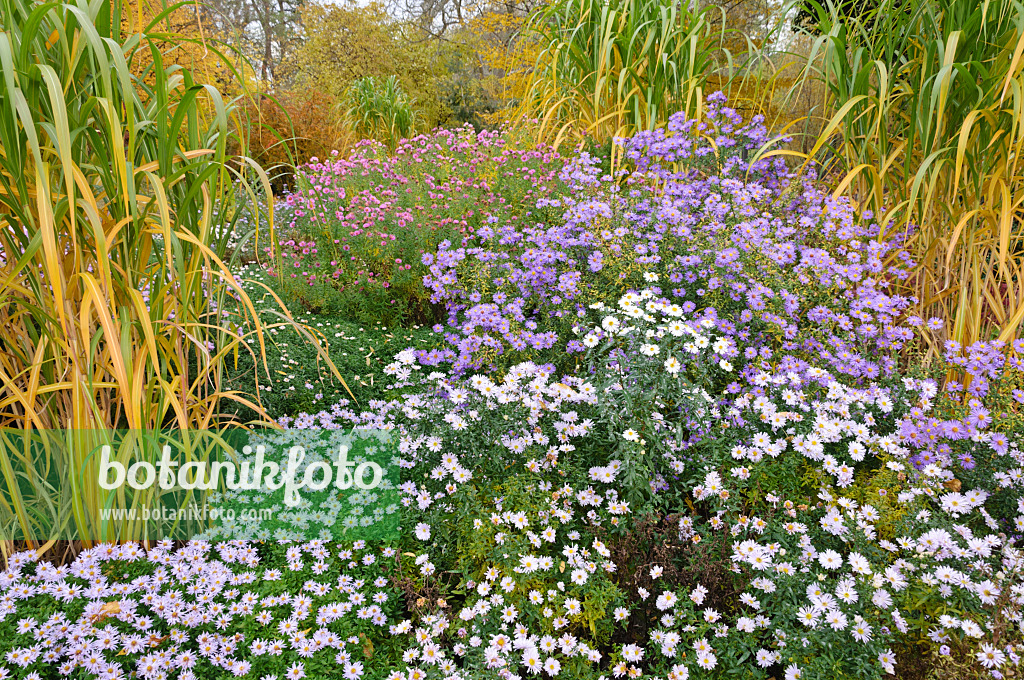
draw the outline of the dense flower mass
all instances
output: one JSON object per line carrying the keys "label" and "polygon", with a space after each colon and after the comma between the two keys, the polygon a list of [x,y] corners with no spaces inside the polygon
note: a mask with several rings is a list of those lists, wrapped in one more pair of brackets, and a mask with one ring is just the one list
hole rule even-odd
{"label": "dense flower mass", "polygon": [[561,176],[576,192],[559,200],[564,218],[553,223],[503,223],[480,229],[456,243],[441,241],[437,254],[423,255],[431,273],[426,280],[435,300],[448,307],[452,350],[423,357],[429,362],[455,357],[457,370],[494,364],[502,354],[518,358],[554,357],[584,349],[569,333],[591,300],[611,298],[646,285],[643,276],[658,276],[658,292],[690,312],[696,310],[715,319],[722,331],[748,344],[747,354],[781,349],[819,358],[844,374],[871,379],[894,369],[893,354],[912,337],[912,330],[898,323],[913,301],[890,292],[893,283],[907,277],[910,261],[878,238],[879,225],[855,220],[852,208],[806,178],[791,174],[779,159],[748,162],[768,137],[759,121],[740,128],[736,114],[712,97],[707,122],[696,126],[675,115],[667,132],[644,133],[624,142],[624,154],[636,167],[601,177],[595,159],[582,155],[567,164]]}
{"label": "dense flower mass", "polygon": [[440,241],[462,238],[487,224],[530,222],[546,212],[538,207],[538,201],[564,190],[558,179],[562,158],[546,146],[520,147],[505,132],[473,132],[470,127],[451,131],[445,130],[403,141],[391,156],[376,143],[364,142],[348,157],[333,156],[324,160],[314,159],[300,170],[297,180],[299,189],[288,196],[280,219],[289,238],[266,249],[287,299],[314,311],[344,313],[364,321],[389,323],[413,319],[432,323],[435,315],[423,285],[424,253],[433,253]]}
{"label": "dense flower mass", "polygon": [[[261,541],[94,548],[60,568],[17,554],[0,575],[0,645],[8,664],[0,677],[44,677],[54,669],[99,678],[333,677],[399,680],[560,678],[763,679],[1002,677],[1018,672],[1024,648],[1024,341],[947,345],[929,366],[915,360],[924,344],[941,348],[941,325],[912,315],[915,301],[898,293],[912,263],[867,219],[776,159],[756,160],[768,137],[758,121],[745,126],[714,96],[705,124],[674,117],[667,129],[620,141],[624,162],[611,178],[585,153],[560,165],[562,195],[537,193],[519,220],[495,213],[422,255],[426,286],[449,313],[443,347],[400,351],[387,369],[389,398],[358,405],[342,399],[323,411],[279,417],[291,433],[359,427],[390,431],[399,444],[401,537],[388,543],[301,541],[282,533]],[[293,519],[306,525],[337,522],[339,506],[302,509]]]}
{"label": "dense flower mass", "polygon": [[[824,677],[837,663],[851,673],[878,675],[891,671],[907,638],[928,637],[940,647],[971,645],[1009,624],[1019,629],[1024,591],[1022,554],[1008,537],[1024,526],[1019,490],[1024,453],[1006,432],[993,431],[983,402],[952,400],[932,378],[898,378],[866,385],[791,356],[744,374],[741,382],[709,394],[736,371],[730,360],[742,351],[729,336],[716,337],[711,319],[686,319],[679,306],[647,289],[625,295],[614,308],[595,303],[594,325],[584,337],[593,348],[586,378],[566,376],[555,382],[550,368],[528,364],[514,366],[499,383],[482,374],[459,379],[435,372],[424,378],[417,393],[360,415],[345,409],[320,415],[319,427],[350,421],[401,431],[407,469],[430,471],[424,481],[405,484],[406,505],[435,527],[466,507],[466,495],[500,484],[510,466],[553,497],[575,498],[586,510],[580,531],[615,536],[649,512],[674,511],[679,552],[693,560],[716,556],[728,565],[731,583],[706,607],[707,589],[698,578],[637,588],[633,608],[653,607],[662,625],[648,631],[647,649],[622,647],[620,671],[636,675],[739,669],[752,657],[765,670],[782,663],[791,677]],[[406,389],[420,368],[407,352],[390,369]],[[679,663],[683,648],[697,650],[694,666]],[[502,454],[497,458],[480,444],[493,440]],[[977,648],[982,656],[996,649],[990,639]],[[916,434],[923,425],[931,435],[927,444]],[[494,548],[505,544],[506,532],[498,531]],[[999,654],[1017,660],[1014,645]],[[1020,375],[997,375],[1012,384]]]}

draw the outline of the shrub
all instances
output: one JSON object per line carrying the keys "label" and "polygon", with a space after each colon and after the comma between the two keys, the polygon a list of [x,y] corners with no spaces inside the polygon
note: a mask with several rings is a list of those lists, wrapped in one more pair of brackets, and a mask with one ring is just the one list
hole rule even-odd
{"label": "shrub", "polygon": [[743,127],[737,115],[715,95],[709,98],[708,124],[697,124],[675,115],[666,130],[638,134],[623,144],[623,151],[634,167],[614,178],[596,174],[594,160],[585,153],[566,165],[561,177],[574,188],[574,197],[541,198],[540,207],[562,209],[562,220],[543,223],[504,222],[478,229],[456,243],[441,241],[437,254],[423,255],[431,270],[427,282],[434,302],[444,303],[449,311],[448,351],[422,357],[427,363],[455,357],[455,369],[505,366],[527,359],[570,366],[584,347],[574,332],[588,301],[611,299],[646,285],[644,276],[657,276],[659,290],[687,311],[704,310],[722,331],[741,337],[765,359],[778,349],[819,355],[843,373],[871,378],[894,369],[894,354],[913,333],[895,323],[912,302],[891,290],[891,284],[907,278],[907,256],[880,239],[877,223],[856,221],[851,206],[828,195],[807,178],[789,173],[781,159],[744,160],[767,143],[767,133],[758,119]]}
{"label": "shrub", "polygon": [[347,159],[337,156],[321,162],[317,160],[302,169],[298,190],[286,198],[293,211],[288,226],[293,237],[283,240],[279,254],[280,269],[272,269],[286,298],[310,311],[343,315],[364,322],[381,322],[390,326],[404,321],[431,324],[443,317],[423,285],[423,254],[435,252],[438,243],[460,238],[488,224],[502,222],[516,223],[547,219],[548,211],[534,207],[538,199],[560,191],[557,175],[562,159],[545,147],[524,147],[504,133],[475,132],[469,127],[453,131],[440,131],[403,142],[390,157],[377,145],[363,143]]}
{"label": "shrub", "polygon": [[357,140],[339,114],[339,102],[329,94],[311,88],[294,91],[277,92],[273,99],[264,95],[254,100],[246,99],[244,112],[248,122],[248,142],[251,156],[263,166],[272,169],[275,189],[279,192],[294,185],[293,165],[312,157],[326,158],[334,151],[345,153]]}
{"label": "shrub", "polygon": [[[1005,374],[998,347],[975,347],[967,357],[950,356],[973,376],[988,375],[994,386],[966,404],[931,378],[889,377],[858,387],[856,379],[788,355],[738,368],[746,343],[732,342],[648,287],[599,312],[588,335],[600,338],[581,374],[555,380],[547,368],[523,363],[500,378],[477,375],[461,379],[436,372],[424,377],[412,351],[402,352],[390,369],[407,396],[358,415],[348,410],[297,419],[295,425],[395,427],[401,435],[408,480],[402,488],[413,521],[437,533],[434,563],[456,569],[481,540],[523,566],[542,545],[545,524],[502,504],[513,488],[533,489],[560,521],[584,543],[596,539],[612,553],[646,517],[674,516],[680,542],[663,564],[648,565],[655,588],[638,587],[620,616],[635,608],[656,615],[644,639],[620,633],[608,648],[614,670],[679,678],[699,669],[768,678],[774,667],[792,678],[883,677],[922,639],[970,649],[985,667],[1017,662],[1024,573],[1024,555],[1004,538],[1018,506],[1021,450],[1007,435],[1019,426],[1019,406],[992,430],[989,407],[1019,393],[1024,343],[1012,350]],[[526,615],[520,650],[558,624],[559,609],[538,621]],[[485,529],[474,499],[482,492],[500,498],[491,520],[506,529]],[[476,608],[461,615],[472,635],[499,616]],[[476,516],[484,536],[458,538],[458,529]],[[491,656],[519,669],[526,659],[497,649]],[[666,568],[696,580],[660,580]],[[728,576],[713,571],[715,564],[728,566]],[[705,576],[713,578],[714,594],[702,581]]]}

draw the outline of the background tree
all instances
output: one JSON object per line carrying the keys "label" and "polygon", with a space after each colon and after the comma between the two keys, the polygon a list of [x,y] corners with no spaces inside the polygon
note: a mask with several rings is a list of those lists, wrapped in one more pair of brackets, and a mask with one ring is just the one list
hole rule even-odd
{"label": "background tree", "polygon": [[[235,74],[243,72],[232,57],[230,48],[221,41],[214,23],[210,21],[209,7],[198,2],[174,3],[163,0],[136,0],[121,6],[121,31],[125,34],[147,31],[152,43],[159,51],[164,65],[177,65],[193,73],[204,82],[216,85],[221,92],[237,93],[239,83]],[[151,83],[155,77],[152,71],[152,54],[147,51],[136,53],[130,66],[133,73]]]}
{"label": "background tree", "polygon": [[288,59],[293,49],[302,42],[301,13],[304,0],[204,0],[204,17],[217,35],[227,41],[242,55],[250,61],[261,83],[277,83],[279,66]]}
{"label": "background tree", "polygon": [[478,130],[495,122],[496,117],[500,118],[503,107],[503,103],[487,85],[486,67],[481,63],[481,56],[471,45],[458,39],[441,43],[440,53],[444,64],[444,74],[439,84],[440,97],[444,115],[438,124],[448,127],[469,124]]}
{"label": "background tree", "polygon": [[350,2],[343,5],[308,3],[303,6],[301,14],[303,38],[280,68],[280,80],[293,90],[314,88],[340,101],[349,87],[357,80],[368,77],[384,80],[393,75],[421,113],[424,125],[432,127],[445,118],[439,94],[439,88],[445,70],[436,45],[413,24],[393,18],[382,4],[373,3],[363,8]]}
{"label": "background tree", "polygon": [[[494,111],[510,110],[522,100],[526,92],[530,75],[539,50],[539,44],[523,31],[531,15],[546,4],[541,0],[512,0],[492,3],[487,9],[469,20],[467,29],[463,31],[466,46],[474,55],[479,66],[478,82],[493,104]],[[497,122],[492,114],[489,122]]]}

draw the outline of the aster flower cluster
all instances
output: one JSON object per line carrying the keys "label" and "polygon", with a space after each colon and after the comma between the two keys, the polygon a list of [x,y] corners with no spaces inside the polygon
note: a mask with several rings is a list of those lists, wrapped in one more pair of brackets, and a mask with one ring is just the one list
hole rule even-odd
{"label": "aster flower cluster", "polygon": [[612,176],[600,176],[595,159],[583,154],[567,163],[561,178],[574,190],[570,196],[541,198],[539,206],[561,208],[563,218],[553,223],[504,222],[476,230],[458,242],[440,242],[437,253],[423,255],[430,271],[426,281],[434,302],[445,304],[449,312],[448,350],[423,353],[427,363],[455,359],[456,371],[513,363],[524,358],[551,360],[584,350],[570,332],[591,300],[613,298],[644,285],[643,273],[658,275],[660,292],[687,312],[710,309],[724,330],[752,348],[799,352],[827,363],[845,374],[869,379],[894,370],[893,356],[913,335],[913,329],[899,323],[912,301],[889,291],[893,282],[905,278],[912,261],[881,239],[878,224],[856,220],[851,206],[820,188],[811,177],[793,175],[778,158],[752,160],[769,138],[760,120],[740,127],[738,116],[713,95],[706,122],[696,125],[680,115],[671,118],[667,131],[646,132],[621,142],[628,166]]}
{"label": "aster flower cluster", "polygon": [[[587,350],[587,366],[577,374],[555,378],[551,366],[517,364],[500,378],[427,370],[407,350],[388,369],[407,396],[360,414],[347,410],[335,419],[393,428],[402,437],[405,505],[425,527],[444,527],[451,515],[474,517],[474,540],[482,554],[501,551],[494,563],[533,569],[549,528],[554,539],[561,535],[549,516],[469,510],[482,492],[507,500],[510,470],[538,504],[561,500],[580,509],[560,515],[579,540],[588,535],[610,547],[644,517],[674,518],[675,566],[684,565],[688,578],[666,579],[661,565],[651,566],[651,583],[627,591],[626,564],[608,563],[609,580],[626,602],[608,620],[634,637],[617,648],[599,647],[614,677],[686,678],[691,674],[728,674],[753,662],[760,672],[794,678],[826,677],[838,667],[867,678],[893,674],[911,639],[930,638],[938,654],[958,649],[998,675],[1019,662],[1024,586],[1024,555],[1017,545],[1024,518],[1019,432],[1003,430],[978,398],[959,402],[932,377],[883,377],[870,383],[789,354],[743,362],[744,344],[718,331],[713,312],[694,318],[656,288],[657,274],[647,273],[648,287],[623,295],[614,306],[594,302],[574,330]],[[485,662],[524,676],[547,662],[542,654],[527,654],[530,635],[555,634],[559,608],[548,606],[550,622],[509,638],[510,653],[487,656]],[[1021,382],[1016,352],[983,365],[994,385],[989,398]],[[704,572],[711,562],[724,566],[728,585]],[[640,631],[628,623],[632,614],[659,622]],[[974,349],[975,363],[1001,348]],[[513,543],[514,527],[524,531],[527,541]],[[976,372],[970,359],[949,364]],[[926,444],[915,432],[923,423],[929,434]],[[537,588],[537,606],[548,603]],[[514,600],[517,613],[529,605]]]}
{"label": "aster flower cluster", "polygon": [[286,196],[280,221],[288,238],[264,250],[270,261],[269,272],[278,278],[278,287],[290,301],[319,312],[345,312],[363,320],[390,323],[402,319],[433,323],[434,313],[423,285],[423,254],[435,252],[438,242],[460,238],[494,222],[514,224],[542,219],[546,211],[535,207],[540,200],[565,189],[557,177],[563,159],[549,147],[516,145],[505,131],[475,131],[469,127],[453,130],[441,130],[402,141],[392,155],[370,140],[359,144],[347,158],[336,153],[326,160],[314,159],[299,170],[296,190]]}
{"label": "aster flower cluster", "polygon": [[[392,680],[494,677],[711,677],[741,667],[762,678],[780,668],[788,679],[826,677],[838,667],[874,678],[891,672],[906,649],[900,642],[925,634],[940,649],[968,647],[980,665],[998,673],[1018,663],[1024,558],[985,508],[998,485],[953,491],[959,470],[950,459],[917,469],[902,425],[943,398],[934,380],[906,378],[887,386],[847,386],[826,370],[790,361],[772,370],[748,371],[741,390],[722,402],[707,392],[732,349],[700,320],[688,319],[647,288],[597,312],[589,380],[554,377],[547,368],[524,363],[498,381],[423,373],[412,352],[400,352],[390,370],[409,395],[359,415],[342,408],[336,420],[392,428],[399,436],[410,481],[402,487],[408,535],[397,545],[264,544],[195,542],[180,550],[104,546],[84,553],[68,568],[33,563],[30,555],[14,555],[1,579],[7,665],[21,678],[58,665],[66,675],[80,668],[97,677],[204,677],[218,669],[242,677],[314,677],[334,663],[348,679],[378,672]],[[671,536],[679,561],[699,565],[718,558],[731,576],[726,584],[668,577],[662,564],[647,565],[649,584],[626,590],[638,568],[610,550],[629,529],[625,450],[607,445],[609,437],[663,459],[677,475],[655,492],[686,495]],[[691,409],[672,432],[654,412],[628,421],[614,421],[599,405],[618,396],[595,385],[662,379],[688,380]],[[965,440],[975,456],[1019,467],[1024,453],[983,426]],[[1018,499],[1021,476],[994,472]],[[696,424],[707,418],[728,423],[710,437]],[[648,346],[638,353],[620,351],[635,339]],[[690,436],[682,456],[676,435],[681,427]],[[446,588],[438,582],[450,570],[462,575]],[[707,377],[698,370],[723,355]]]}
{"label": "aster flower cluster", "polygon": [[[371,547],[360,541],[341,548],[319,541],[289,545],[259,545],[238,541],[215,544],[196,540],[176,550],[169,541],[147,550],[135,545],[103,545],[81,553],[73,563],[58,567],[36,562],[34,552],[15,554],[0,575],[3,593],[0,603],[3,655],[2,679],[52,677],[49,668],[64,676],[99,678],[141,678],[274,677],[295,680],[335,673],[349,680],[364,676],[372,655],[364,646],[367,634],[384,629],[397,609],[394,595],[386,591],[391,572],[402,568],[395,548]],[[344,628],[344,637],[333,631]]]}

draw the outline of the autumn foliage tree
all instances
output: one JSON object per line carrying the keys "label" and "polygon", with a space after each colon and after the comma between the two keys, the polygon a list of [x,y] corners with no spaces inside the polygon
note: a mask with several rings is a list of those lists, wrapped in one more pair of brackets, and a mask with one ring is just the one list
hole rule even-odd
{"label": "autumn foliage tree", "polygon": [[[124,34],[146,31],[152,39],[153,46],[159,50],[164,66],[181,66],[203,82],[214,85],[223,93],[237,93],[239,84],[237,74],[241,73],[242,61],[232,58],[232,49],[209,19],[210,7],[195,0],[173,2],[169,0],[132,0],[121,5],[121,29]],[[152,79],[151,69],[153,62],[149,50],[136,53],[130,66],[136,76]]]}
{"label": "autumn foliage tree", "polygon": [[374,3],[364,7],[349,2],[341,5],[308,3],[301,9],[303,40],[280,69],[281,79],[288,83],[289,89],[302,90],[315,89],[340,101],[350,86],[361,78],[372,77],[382,81],[393,75],[411,99],[428,127],[436,125],[444,116],[439,100],[439,84],[444,65],[439,57],[439,47],[411,23],[397,20],[389,14],[383,5]]}

